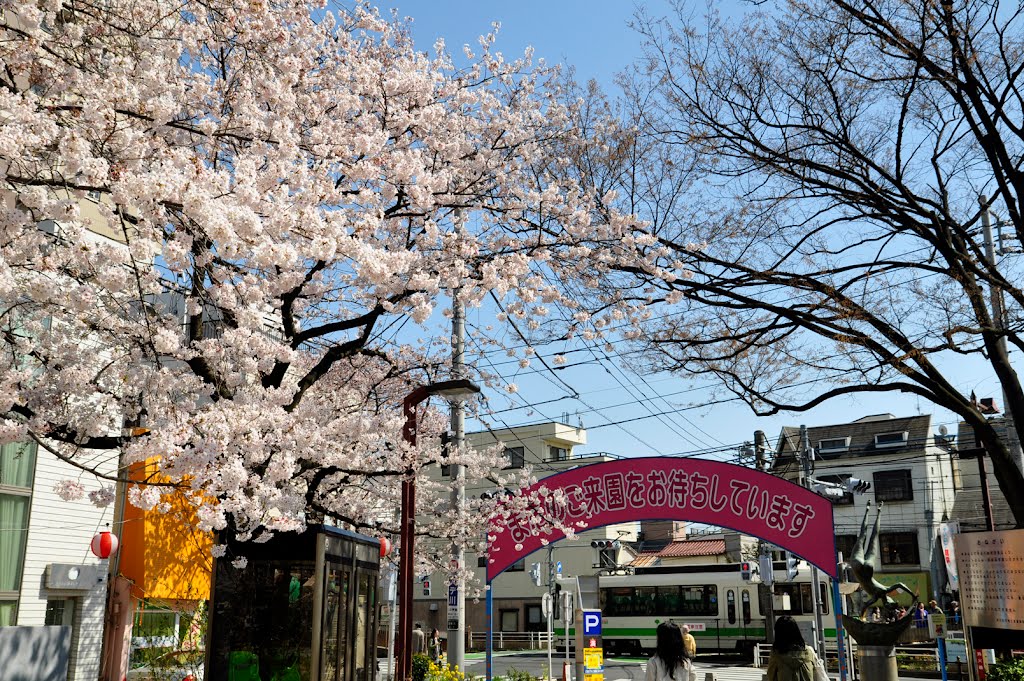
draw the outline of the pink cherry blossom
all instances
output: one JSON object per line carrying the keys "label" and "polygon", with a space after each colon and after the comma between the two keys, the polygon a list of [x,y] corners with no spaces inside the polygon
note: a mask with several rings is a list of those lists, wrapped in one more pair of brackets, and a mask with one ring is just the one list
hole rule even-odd
{"label": "pink cherry blossom", "polygon": [[[330,516],[358,528],[388,528],[402,476],[437,460],[436,437],[445,420],[428,406],[421,419],[418,449],[402,441],[401,400],[416,386],[444,375],[450,349],[429,325],[455,288],[466,307],[479,307],[492,295],[508,303],[499,320],[538,330],[536,318],[562,310],[589,324],[575,300],[547,282],[555,266],[590,278],[601,267],[583,237],[611,240],[625,250],[630,226],[589,189],[555,171],[575,134],[570,107],[562,103],[557,72],[524,57],[508,60],[494,49],[497,28],[482,39],[467,63],[456,66],[441,42],[429,54],[414,48],[406,26],[361,3],[325,12],[317,1],[281,0],[275,3],[185,0],[171,12],[162,0],[108,0],[83,11],[58,3],[2,3],[0,54],[0,293],[5,350],[0,361],[0,442],[36,437],[58,456],[110,480],[95,461],[155,462],[161,483],[175,482],[204,530],[232,530],[240,539],[302,528],[311,514]],[[435,508],[439,535],[456,523],[445,486],[424,484],[423,508]],[[162,510],[161,490],[142,481],[127,492],[132,505]],[[458,456],[475,476],[500,463],[500,452],[464,452]],[[471,513],[459,530],[478,538],[486,513]],[[82,484],[63,482],[62,497],[82,496]],[[95,503],[109,501],[105,487],[91,495]],[[567,257],[560,265],[552,259],[561,244]]]}

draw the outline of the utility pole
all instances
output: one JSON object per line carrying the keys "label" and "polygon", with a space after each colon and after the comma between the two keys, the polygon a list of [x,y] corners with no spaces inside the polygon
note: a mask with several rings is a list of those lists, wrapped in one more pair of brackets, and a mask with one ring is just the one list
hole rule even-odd
{"label": "utility pole", "polygon": [[[451,547],[451,562],[456,574],[450,586],[456,591],[453,595],[449,588],[448,645],[447,653],[450,667],[465,672],[465,585],[462,577],[466,553],[457,537]],[[464,378],[464,340],[465,330],[463,309],[458,288],[452,295],[453,314],[452,323],[452,379]],[[451,451],[459,454],[464,446],[465,432],[463,399],[456,399],[451,402]],[[465,505],[465,489],[464,468],[461,464],[449,462],[453,485],[451,496],[451,504],[460,518],[459,527],[463,525],[461,519]]]}
{"label": "utility pole", "polygon": [[[1002,393],[1004,408],[1004,418],[1007,446],[1019,469],[1024,473],[1024,452],[1017,437],[1015,425],[1015,418],[1004,387]],[[979,196],[986,256],[993,271],[997,268],[996,252],[994,245],[991,220],[990,201],[985,195]],[[1004,331],[1006,322],[1002,293],[997,286],[990,283],[989,287],[993,320],[995,328],[999,331]],[[997,340],[998,353],[1002,356],[1003,360],[1009,363],[1007,344],[1005,336],[1001,334]]]}
{"label": "utility pole", "polygon": [[547,644],[547,677],[548,681],[553,681],[553,624],[554,614],[557,610],[559,605],[556,599],[556,572],[553,554],[554,546],[548,545],[548,577],[547,608],[545,614],[546,622]]}
{"label": "utility pole", "polygon": [[[759,543],[759,563],[764,562],[760,559],[767,554],[767,561],[770,572],[769,579],[766,583],[762,574],[762,584],[766,585],[767,598],[766,607],[767,620],[766,625],[766,639],[768,643],[774,643],[774,625],[775,621],[774,608],[774,571],[771,553],[766,542],[762,540]],[[756,430],[754,434],[755,466],[759,472],[767,473],[767,465],[765,457],[765,452],[768,447],[767,438],[763,430]]]}
{"label": "utility pole", "polygon": [[[823,622],[820,604],[820,597],[818,585],[818,568],[811,565],[811,587],[812,601],[815,617],[815,627],[814,646],[820,659],[825,660],[825,652],[823,642]],[[805,425],[801,425],[800,429],[801,439],[802,476],[801,485],[809,489],[811,484],[811,461],[812,451],[810,446],[808,429]]]}

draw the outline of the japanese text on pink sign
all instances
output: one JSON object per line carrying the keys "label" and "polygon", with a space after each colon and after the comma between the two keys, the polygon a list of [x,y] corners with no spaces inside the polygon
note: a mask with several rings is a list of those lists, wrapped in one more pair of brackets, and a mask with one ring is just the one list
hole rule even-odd
{"label": "japanese text on pink sign", "polygon": [[549,543],[565,536],[561,531],[551,530],[544,518],[555,518],[566,525],[588,528],[639,520],[684,520],[724,527],[764,539],[807,560],[831,576],[837,576],[832,507],[828,500],[789,481],[748,468],[714,461],[654,457],[622,460],[583,466],[546,478],[522,493],[538,492],[540,501],[532,510],[499,513],[490,521],[488,581],[521,558]]}

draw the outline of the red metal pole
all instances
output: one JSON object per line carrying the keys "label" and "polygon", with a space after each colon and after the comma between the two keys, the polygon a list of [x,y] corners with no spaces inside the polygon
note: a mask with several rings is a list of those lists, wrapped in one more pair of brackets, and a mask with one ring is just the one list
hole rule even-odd
{"label": "red metal pole", "polygon": [[[411,465],[406,469],[406,477],[402,483],[401,518],[400,536],[401,548],[399,568],[399,628],[396,679],[407,681],[411,679],[412,654],[413,574],[413,567],[415,560],[414,540],[415,528],[415,467]],[[416,406],[431,394],[425,387],[414,389],[405,399],[403,405],[405,420],[403,431],[403,440],[411,446],[416,447]]]}
{"label": "red metal pole", "polygon": [[467,379],[453,379],[416,388],[403,400],[403,411],[405,418],[403,429],[403,440],[411,446],[411,460],[406,469],[402,487],[400,536],[401,548],[398,585],[399,593],[398,647],[395,680],[411,681],[412,654],[413,570],[415,559],[414,541],[415,533],[415,483],[416,467],[415,463],[417,436],[417,406],[433,394],[452,395],[457,394],[478,393],[480,388]]}

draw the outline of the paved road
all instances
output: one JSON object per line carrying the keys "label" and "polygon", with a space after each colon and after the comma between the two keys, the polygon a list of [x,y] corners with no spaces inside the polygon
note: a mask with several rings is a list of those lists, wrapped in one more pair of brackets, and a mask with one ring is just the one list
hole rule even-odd
{"label": "paved road", "polygon": [[[698,681],[709,681],[706,674],[713,673],[715,681],[761,681],[766,670],[753,667],[748,661],[724,656],[704,657],[698,656],[696,663]],[[511,669],[526,671],[541,679],[547,677],[547,655],[542,653],[529,652],[525,653],[496,653],[493,662],[492,676],[504,676]],[[644,681],[646,669],[647,658],[619,657],[605,658],[604,681]],[[474,677],[482,677],[486,674],[483,655],[471,654],[466,661],[467,674]],[[553,659],[554,679],[560,679],[564,657],[554,654]],[[928,681],[900,674],[900,681]],[[838,678],[836,674],[831,674],[833,680]]]}
{"label": "paved road", "polygon": [[[714,675],[714,681],[761,681],[766,670],[753,667],[750,662],[739,657],[721,656],[699,656],[696,661],[697,681],[711,681],[708,677],[709,673]],[[494,654],[492,677],[506,676],[511,669],[526,672],[542,680],[547,677],[547,653],[531,652],[499,652]],[[605,657],[604,664],[604,681],[645,681],[647,657],[616,657]],[[467,676],[478,681],[486,677],[486,667],[484,655],[480,653],[469,653],[466,662]],[[555,681],[560,681],[565,654],[555,653],[552,658],[552,668]],[[388,681],[385,660],[378,660],[381,664],[378,679]],[[900,674],[899,681],[930,681],[929,679]],[[838,674],[831,673],[832,680],[838,681]],[[575,668],[572,675],[575,679]]]}
{"label": "paved road", "polygon": [[[754,668],[739,660],[703,660],[698,658],[696,665],[698,673],[698,681],[706,681],[706,673],[714,673],[716,681],[760,681],[765,670]],[[547,677],[547,658],[546,654],[528,653],[517,653],[513,654],[495,654],[492,672],[493,676],[505,676],[510,668],[528,672],[541,678]],[[604,681],[643,681],[646,670],[647,658],[612,657],[604,659]],[[467,673],[474,676],[481,676],[485,674],[485,661],[475,655],[466,660]],[[556,655],[553,658],[553,670],[555,679],[560,679],[564,657]]]}

